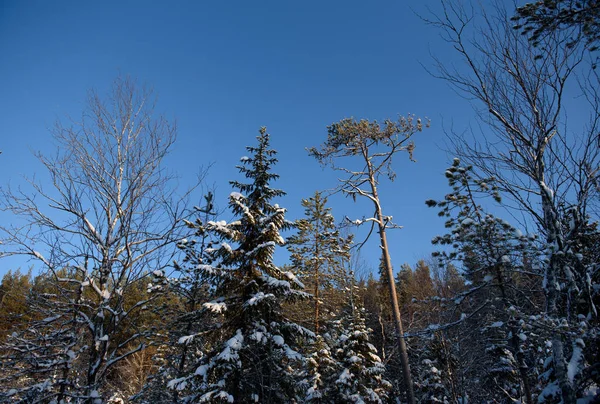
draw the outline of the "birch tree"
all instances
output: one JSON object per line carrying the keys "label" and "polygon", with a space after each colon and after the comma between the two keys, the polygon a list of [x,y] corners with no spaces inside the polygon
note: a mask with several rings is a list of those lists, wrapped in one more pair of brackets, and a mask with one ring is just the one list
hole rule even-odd
{"label": "birch tree", "polygon": [[[175,140],[176,126],[154,111],[155,99],[149,90],[137,88],[133,80],[118,77],[105,100],[91,90],[81,120],[55,124],[52,134],[58,148],[56,154],[37,153],[37,157],[47,172],[49,180],[43,184],[31,179],[31,192],[6,188],[1,191],[1,208],[15,215],[13,224],[0,226],[2,255],[28,257],[38,270],[51,280],[54,291],[41,295],[46,312],[45,327],[36,330],[36,336],[16,335],[7,348],[12,361],[2,363],[4,377],[35,374],[31,359],[37,341],[46,341],[51,333],[70,331],[60,352],[53,352],[62,359],[48,363],[54,365],[64,363],[62,375],[46,374],[41,381],[30,377],[30,386],[25,382],[23,392],[37,382],[37,402],[74,400],[89,402],[103,402],[108,392],[103,390],[104,383],[115,364],[144,349],[152,332],[151,327],[142,328],[136,321],[137,316],[151,306],[152,295],[145,293],[134,301],[128,298],[131,292],[139,289],[152,273],[162,274],[175,251],[174,243],[183,237],[186,194],[178,195],[171,175],[165,171],[164,160]],[[17,398],[22,392],[14,389],[4,394]]]}

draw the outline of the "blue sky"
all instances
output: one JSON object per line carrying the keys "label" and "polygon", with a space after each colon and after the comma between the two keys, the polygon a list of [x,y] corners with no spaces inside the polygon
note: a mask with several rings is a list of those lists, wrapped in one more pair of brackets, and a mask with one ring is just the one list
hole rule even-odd
{"label": "blue sky", "polygon": [[[336,185],[336,174],[319,166],[304,150],[325,141],[327,125],[346,117],[384,120],[411,113],[430,118],[433,126],[416,137],[415,164],[403,156],[396,161],[397,181],[381,185],[383,209],[405,228],[390,235],[394,266],[418,260],[431,252],[430,238],[443,231],[442,220],[423,203],[426,199],[443,197],[447,190],[443,173],[450,159],[440,147],[444,144],[443,124],[461,130],[474,122],[470,104],[455,94],[445,83],[430,76],[421,65],[432,66],[430,52],[449,62],[454,57],[433,27],[425,25],[404,1],[310,1],[212,2],[190,1],[165,2],[131,1],[4,1],[0,1],[0,144],[0,185],[22,185],[22,176],[44,175],[31,151],[54,152],[49,129],[57,119],[81,114],[87,90],[94,87],[103,95],[118,74],[129,75],[153,87],[159,99],[157,110],[177,121],[179,137],[169,161],[170,168],[180,174],[182,186],[193,180],[200,167],[213,163],[208,182],[217,186],[217,196],[222,206],[231,190],[227,181],[239,178],[235,166],[246,145],[253,144],[259,127],[265,125],[272,136],[272,146],[280,152],[276,172],[282,177],[276,185],[289,193],[279,204],[289,209],[289,219],[302,217],[300,199]],[[370,215],[372,207],[333,196],[330,200],[336,218]],[[375,238],[362,252],[366,262],[376,268],[379,252]],[[437,0],[413,3],[416,12],[425,13],[425,7],[438,8]],[[0,273],[20,264],[14,261],[0,263]],[[0,221],[12,220],[2,213]]]}

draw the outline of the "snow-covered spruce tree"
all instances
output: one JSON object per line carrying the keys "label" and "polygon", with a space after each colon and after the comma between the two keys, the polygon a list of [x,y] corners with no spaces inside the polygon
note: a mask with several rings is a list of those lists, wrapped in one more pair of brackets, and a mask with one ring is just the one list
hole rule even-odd
{"label": "snow-covered spruce tree", "polygon": [[286,244],[279,232],[291,226],[285,219],[285,209],[271,203],[271,199],[284,195],[283,191],[271,188],[270,183],[279,176],[272,172],[276,151],[269,148],[269,137],[265,128],[261,128],[257,147],[246,147],[251,156],[244,156],[239,170],[250,181],[246,183],[235,181],[230,182],[239,192],[232,192],[229,198],[229,207],[238,218],[230,223],[220,221],[207,223],[207,230],[222,241],[213,249],[214,265],[198,265],[214,291],[214,298],[201,306],[216,317],[219,325],[206,336],[214,348],[198,359],[193,373],[172,381],[170,387],[183,390],[188,384],[192,393],[183,400],[189,402],[248,402],[271,403],[292,402],[299,394],[296,375],[305,358],[296,350],[302,339],[312,339],[315,334],[284,317],[282,307],[285,302],[309,298],[302,290],[303,286],[292,272],[284,272],[273,263],[274,248]]}
{"label": "snow-covered spruce tree", "polygon": [[339,299],[334,295],[339,295],[346,277],[346,272],[342,261],[349,258],[349,251],[352,237],[342,237],[331,213],[331,208],[327,207],[327,198],[317,191],[312,197],[302,200],[302,205],[305,209],[305,217],[296,221],[295,226],[299,232],[288,239],[288,249],[291,254],[291,262],[295,272],[299,278],[306,287],[306,291],[313,294],[314,300],[314,307],[311,325],[317,334],[319,333],[323,315],[327,315],[339,309]]}
{"label": "snow-covered spruce tree", "polygon": [[338,371],[339,364],[332,356],[330,345],[332,342],[329,332],[322,335],[318,335],[311,347],[313,352],[308,356],[306,363],[306,376],[302,383],[306,388],[303,402],[310,403],[327,403],[327,397],[331,389],[330,382],[332,378]]}
{"label": "snow-covered spruce tree", "polygon": [[369,342],[370,329],[365,326],[365,316],[364,309],[354,306],[354,302],[351,302],[347,315],[341,321],[342,327],[337,336],[333,350],[333,357],[337,361],[338,371],[329,381],[327,397],[334,403],[385,403],[388,398],[388,394],[392,386],[383,376],[385,372],[385,367],[377,353],[376,347]]}
{"label": "snow-covered spruce tree", "polygon": [[415,383],[416,385],[417,397],[419,397],[419,402],[424,403],[450,403],[448,395],[441,376],[441,371],[437,362],[429,359],[423,359],[419,367],[417,367],[418,371]]}
{"label": "snow-covered spruce tree", "polygon": [[457,366],[457,358],[451,350],[451,344],[446,337],[445,332],[437,332],[427,338],[419,340],[414,349],[419,350],[418,355],[419,364],[414,366],[415,370],[415,382],[417,395],[419,403],[456,403],[459,399],[456,390],[456,379],[455,375]]}

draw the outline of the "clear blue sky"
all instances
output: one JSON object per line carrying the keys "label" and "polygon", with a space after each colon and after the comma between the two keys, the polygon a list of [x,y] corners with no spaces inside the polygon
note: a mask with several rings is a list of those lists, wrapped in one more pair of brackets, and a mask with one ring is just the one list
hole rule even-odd
{"label": "clear blue sky", "polygon": [[[48,128],[59,118],[81,114],[87,90],[94,87],[103,95],[118,74],[129,75],[153,87],[159,98],[158,110],[177,120],[179,137],[170,160],[170,167],[182,176],[182,184],[192,180],[199,167],[214,163],[208,182],[216,184],[221,206],[226,204],[230,179],[239,178],[234,166],[254,141],[259,126],[267,126],[280,161],[275,171],[282,176],[277,185],[289,194],[279,202],[289,210],[289,220],[301,217],[300,199],[311,196],[315,190],[335,187],[336,175],[307,156],[305,148],[325,141],[327,125],[346,117],[382,119],[410,113],[431,118],[432,127],[416,138],[415,164],[404,156],[396,161],[397,181],[382,184],[382,201],[387,214],[404,227],[390,236],[394,266],[418,260],[431,252],[430,238],[443,231],[442,220],[423,203],[428,198],[441,198],[448,191],[443,173],[450,158],[439,148],[444,142],[442,123],[463,129],[473,120],[471,106],[440,81],[430,76],[419,63],[431,66],[430,51],[445,59],[452,56],[433,28],[424,24],[409,7],[424,14],[426,6],[438,8],[437,0],[420,2],[388,1],[241,1],[219,2],[187,1],[0,1],[0,157],[0,185],[23,183],[21,176],[41,175],[42,168],[30,151],[54,152]],[[341,198],[330,199],[336,218],[369,215],[373,209]],[[377,266],[379,253],[375,238],[363,254],[368,263]],[[17,264],[0,262],[0,274]],[[11,220],[2,213],[0,221]]]}

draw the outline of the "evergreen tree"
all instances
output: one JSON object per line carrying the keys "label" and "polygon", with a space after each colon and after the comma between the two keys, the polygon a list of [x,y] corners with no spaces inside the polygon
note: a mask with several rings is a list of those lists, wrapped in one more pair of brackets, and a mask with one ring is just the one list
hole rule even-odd
{"label": "evergreen tree", "polygon": [[549,36],[559,30],[566,30],[569,35],[569,40],[566,45],[572,48],[578,41],[582,41],[592,50],[596,50],[600,37],[600,5],[597,0],[582,0],[578,1],[566,0],[547,0],[528,3],[517,8],[517,15],[511,19],[518,22],[513,28],[522,30],[523,34],[528,35],[530,40],[535,46],[539,46],[545,36]]}
{"label": "evergreen tree", "polygon": [[442,373],[436,360],[424,359],[423,360],[418,368],[416,384],[417,395],[420,403],[450,403],[442,378]]}
{"label": "evergreen tree", "polygon": [[523,329],[527,312],[515,308],[526,306],[518,299],[530,291],[522,291],[515,274],[523,268],[523,256],[539,259],[539,253],[533,242],[536,237],[524,235],[505,221],[486,213],[480,205],[475,202],[478,196],[491,196],[500,201],[497,188],[493,179],[475,179],[472,175],[472,167],[462,167],[458,158],[454,160],[445,173],[453,192],[446,195],[443,201],[427,201],[427,205],[441,208],[439,215],[447,218],[446,227],[450,229],[447,235],[434,237],[433,244],[450,245],[453,250],[439,253],[443,262],[457,261],[463,263],[465,276],[471,283],[471,288],[458,295],[454,301],[474,314],[469,318],[486,338],[477,337],[476,342],[484,344],[480,347],[474,344],[471,350],[475,356],[473,369],[475,373],[470,375],[471,380],[489,381],[487,389],[476,388],[480,400],[504,396],[509,400],[523,399],[527,404],[532,402],[531,379],[525,357],[524,344],[526,337]]}
{"label": "evergreen tree", "polygon": [[341,237],[330,208],[326,207],[327,199],[317,191],[312,198],[302,200],[302,205],[305,209],[305,217],[296,221],[297,234],[289,238],[288,242],[292,265],[308,292],[312,292],[314,297],[313,325],[315,332],[319,333],[323,312],[331,313],[337,310],[334,294],[339,294],[340,287],[345,284],[346,272],[342,261],[349,259],[349,252],[351,237]]}
{"label": "evergreen tree", "polygon": [[279,232],[291,226],[285,219],[285,209],[270,203],[273,198],[284,195],[283,191],[271,188],[270,183],[279,177],[272,172],[276,151],[269,148],[269,135],[261,128],[257,147],[246,147],[252,157],[244,156],[239,170],[250,181],[246,183],[235,181],[230,182],[239,192],[232,192],[229,198],[229,207],[238,218],[230,223],[209,221],[206,229],[222,241],[212,250],[214,265],[199,265],[199,269],[210,283],[214,297],[211,301],[203,303],[203,308],[218,317],[218,324],[211,336],[213,348],[199,358],[194,373],[171,381],[170,386],[175,389],[183,389],[191,382],[192,394],[185,399],[192,402],[251,402],[270,403],[291,402],[299,394],[296,375],[304,358],[297,350],[301,339],[315,337],[312,332],[287,319],[281,306],[285,303],[307,298],[307,294],[301,290],[304,286],[292,272],[284,272],[273,263],[274,248],[286,244]]}
{"label": "evergreen tree", "polygon": [[309,403],[326,403],[331,387],[329,382],[338,369],[338,363],[332,356],[330,347],[331,341],[330,335],[327,332],[324,336],[318,335],[312,347],[312,353],[307,359],[307,367],[306,378],[303,382],[306,386],[306,392],[304,398],[304,402]]}
{"label": "evergreen tree", "polygon": [[363,309],[351,307],[351,311],[342,322],[346,324],[338,335],[334,351],[334,358],[338,361],[339,370],[330,383],[332,402],[365,403],[384,403],[388,398],[388,393],[392,386],[388,381],[384,379],[385,367],[377,353],[377,349],[369,341],[370,330],[365,326],[365,314]]}

